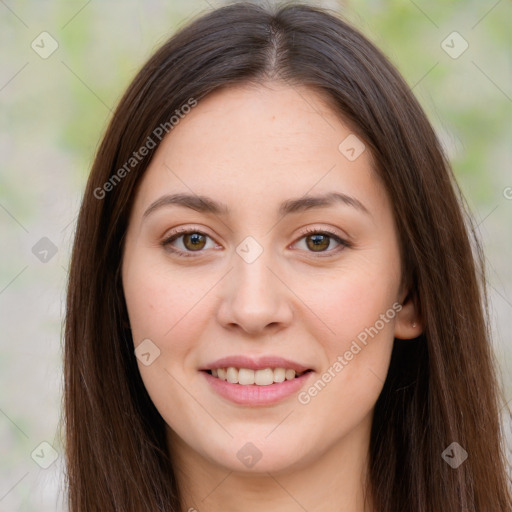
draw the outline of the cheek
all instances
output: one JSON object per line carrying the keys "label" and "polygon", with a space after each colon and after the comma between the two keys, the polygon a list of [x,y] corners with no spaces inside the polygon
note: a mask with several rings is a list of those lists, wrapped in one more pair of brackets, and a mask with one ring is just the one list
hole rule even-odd
{"label": "cheek", "polygon": [[134,343],[137,344],[140,339],[149,338],[157,340],[159,344],[164,344],[180,330],[184,324],[189,323],[188,328],[192,325],[187,321],[201,309],[201,299],[212,285],[210,278],[200,279],[193,270],[179,270],[173,271],[161,265],[156,266],[152,265],[141,256],[136,255],[125,268],[123,274],[123,286]]}
{"label": "cheek", "polygon": [[[195,421],[194,417],[202,414],[189,397],[199,392],[197,379],[190,381],[188,371],[193,365],[191,355],[204,328],[201,322],[207,318],[204,309],[207,301],[201,301],[213,284],[197,278],[197,274],[180,271],[171,272],[161,265],[153,265],[150,259],[133,252],[123,267],[123,286],[135,349],[143,340],[150,339],[159,350],[152,348],[150,364],[144,364],[143,359],[138,358],[137,362],[140,374],[149,395],[156,408],[169,424],[179,429],[179,425],[189,425]],[[182,411],[177,420],[176,410]]]}
{"label": "cheek", "polygon": [[[353,339],[379,321],[377,328],[387,338],[393,330],[393,320],[397,313],[392,308],[398,296],[399,278],[399,270],[396,266],[384,260],[365,258],[361,259],[353,264],[348,264],[336,272],[312,280],[306,276],[302,278],[298,285],[300,295],[307,298],[305,302],[309,308],[324,325],[327,335],[329,350],[333,352],[344,348]],[[391,310],[384,320],[384,325],[379,320],[390,308]]]}
{"label": "cheek", "polygon": [[316,333],[316,337],[323,348],[325,356],[323,367],[316,381],[299,398],[300,403],[318,411],[329,410],[334,423],[342,418],[356,422],[366,415],[373,406],[379,395],[386,377],[393,346],[395,318],[400,307],[396,302],[398,282],[393,268],[376,268],[369,263],[358,267],[354,266],[337,279],[325,280],[323,288],[309,294],[308,305],[326,327],[321,334]]}
{"label": "cheek", "polygon": [[207,330],[207,325],[213,313],[211,309],[210,292],[218,280],[211,272],[207,275],[202,275],[195,269],[170,269],[168,264],[160,262],[135,251],[123,268],[123,286],[135,350],[142,341],[148,339],[156,345],[157,349],[153,349],[159,356],[147,367],[139,358],[138,367],[146,388],[157,408],[161,413],[178,408],[185,410],[190,406],[187,393],[183,393],[180,384],[186,382],[188,391],[194,393],[197,380],[189,381],[190,377],[196,371],[197,359],[194,355],[199,341]]}

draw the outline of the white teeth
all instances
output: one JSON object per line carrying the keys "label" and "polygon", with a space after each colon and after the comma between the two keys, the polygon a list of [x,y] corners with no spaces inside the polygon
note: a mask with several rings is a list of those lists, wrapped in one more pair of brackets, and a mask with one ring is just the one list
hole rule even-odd
{"label": "white teeth", "polygon": [[241,368],[238,372],[238,383],[244,385],[251,385],[255,383],[255,374],[254,370]]}
{"label": "white teeth", "polygon": [[284,368],[278,368],[274,369],[274,382],[278,382],[276,383],[282,382],[285,380],[285,376],[286,372]]}
{"label": "white teeth", "polygon": [[254,384],[263,386],[275,383],[280,383],[286,380],[293,380],[296,376],[296,371],[292,369],[278,368],[268,368],[257,370],[242,368],[238,369],[234,367],[229,367],[227,368],[220,368],[211,370],[212,377],[213,376],[231,383],[245,385],[252,385]]}
{"label": "white teeth", "polygon": [[274,379],[274,371],[270,368],[266,368],[268,369],[262,369],[255,371],[255,384],[260,385],[269,385],[273,383],[274,382],[273,377]]}
{"label": "white teeth", "polygon": [[236,368],[232,367],[228,367],[227,369],[226,376],[226,380],[231,383],[238,383],[238,371]]}
{"label": "white teeth", "polygon": [[295,378],[295,370],[291,369],[286,369],[285,374],[285,376],[286,380],[290,380]]}

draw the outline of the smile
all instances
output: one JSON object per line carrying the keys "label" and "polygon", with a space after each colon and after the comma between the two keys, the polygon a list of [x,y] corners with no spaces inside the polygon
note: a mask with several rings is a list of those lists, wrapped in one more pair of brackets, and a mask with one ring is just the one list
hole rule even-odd
{"label": "smile", "polygon": [[[240,406],[256,407],[269,406],[284,401],[300,392],[315,372],[311,370],[306,370],[299,374],[294,370],[281,368],[266,368],[257,370],[229,367],[199,371],[204,377],[211,391],[223,399]],[[216,371],[217,375],[213,376]]]}
{"label": "smile", "polygon": [[305,373],[312,370],[308,370],[301,372],[297,372],[293,369],[286,369],[281,367],[273,368],[267,368],[256,370],[245,368],[226,367],[208,370],[209,374],[218,379],[228,382],[232,384],[266,386],[276,383],[281,383],[285,381],[292,380],[301,376]]}

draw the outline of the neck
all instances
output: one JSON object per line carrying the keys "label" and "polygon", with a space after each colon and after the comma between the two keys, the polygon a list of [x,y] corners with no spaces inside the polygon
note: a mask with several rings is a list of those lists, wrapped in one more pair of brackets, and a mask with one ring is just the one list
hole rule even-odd
{"label": "neck", "polygon": [[371,423],[371,414],[358,427],[313,460],[307,459],[307,454],[293,467],[271,472],[240,472],[221,466],[197,453],[171,430],[167,428],[167,439],[180,492],[182,512],[236,512],[249,508],[253,512],[295,512],[299,511],[318,512],[375,512],[365,485],[368,467],[368,452]]}

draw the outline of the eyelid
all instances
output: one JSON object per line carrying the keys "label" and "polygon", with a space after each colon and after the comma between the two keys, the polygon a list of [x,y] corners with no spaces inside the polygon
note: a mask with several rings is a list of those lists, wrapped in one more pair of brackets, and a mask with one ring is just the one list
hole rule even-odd
{"label": "eyelid", "polygon": [[322,228],[314,227],[312,228],[308,228],[301,233],[300,237],[296,239],[297,240],[290,245],[294,245],[300,241],[304,238],[306,238],[310,235],[316,234],[321,235],[325,235],[334,240],[340,245],[337,248],[326,251],[315,252],[313,251],[305,251],[308,253],[320,258],[325,257],[330,257],[337,254],[343,249],[352,247],[352,243],[348,241],[348,236],[340,234],[331,228]]}
{"label": "eyelid", "polygon": [[[196,233],[205,236],[209,238],[217,244],[213,237],[203,230],[204,229],[193,226],[187,227],[179,227],[174,230],[169,234],[164,236],[164,238],[160,243],[165,249],[172,242],[184,235],[189,234]],[[180,256],[191,257],[196,257],[200,255],[205,252],[204,250],[196,251],[184,251],[180,249],[171,248],[169,251]],[[197,255],[195,254],[197,251]]]}
{"label": "eyelid", "polygon": [[[304,230],[300,235],[289,247],[295,245],[304,238],[314,234],[321,235],[325,235],[334,240],[340,245],[336,248],[331,250],[315,252],[313,251],[305,251],[316,257],[328,257],[333,255],[348,247],[352,247],[352,243],[348,241],[346,237],[329,228],[309,227]],[[180,227],[173,230],[170,234],[165,236],[161,243],[164,248],[168,246],[174,241],[183,235],[196,233],[207,237],[217,243],[214,238],[200,228],[193,226],[188,227]],[[190,251],[183,251],[179,249],[171,248],[171,252],[180,256],[191,257],[200,257],[206,250]]]}
{"label": "eyelid", "polygon": [[198,226],[193,225],[185,227],[180,226],[172,230],[167,234],[163,237],[164,241],[168,240],[176,236],[181,234],[196,233],[202,234],[213,238],[212,236],[205,232],[204,228]]}

